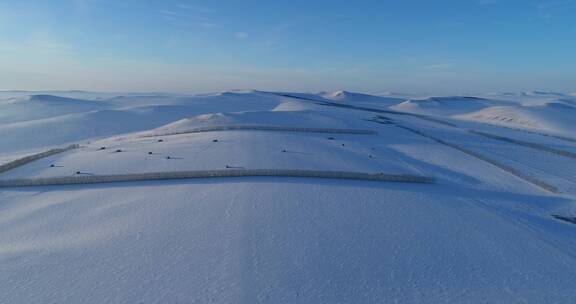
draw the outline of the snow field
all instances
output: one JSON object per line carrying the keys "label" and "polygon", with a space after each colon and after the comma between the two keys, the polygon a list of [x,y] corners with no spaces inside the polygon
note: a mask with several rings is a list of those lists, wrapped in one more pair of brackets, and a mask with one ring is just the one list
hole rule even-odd
{"label": "snow field", "polygon": [[[476,130],[565,151],[576,151],[572,142],[456,118],[451,114],[480,106],[504,105],[510,109],[547,104],[549,97],[517,96],[508,101],[501,95],[479,99],[445,97],[420,108],[434,110],[434,117],[392,112],[389,107],[406,99],[342,92],[315,94],[248,91],[196,96],[157,95],[153,96],[69,93],[61,98],[54,96],[27,97],[22,94],[0,101],[0,112],[10,110],[13,115],[0,115],[0,159],[4,162],[62,145],[80,143],[81,148],[42,158],[0,174],[0,184],[20,179],[61,182],[125,177],[172,178],[204,171],[207,175],[292,174],[292,178],[257,176],[145,181],[127,181],[119,183],[0,188],[0,303],[417,303],[568,303],[576,297],[576,231],[574,224],[553,215],[571,218],[576,214],[574,192],[576,170],[570,158],[513,143],[472,134],[466,130]],[[145,137],[156,132],[176,132],[229,125],[330,129],[373,130],[378,134],[367,135],[239,130]],[[434,177],[435,184],[386,183],[364,180],[309,178],[320,173],[329,175],[335,172],[369,174],[362,177],[378,177],[382,174]],[[510,169],[558,188],[559,194],[547,192],[509,173]],[[435,141],[394,125],[404,126],[440,140]],[[478,154],[496,162],[500,167],[478,158]],[[388,117],[374,122],[374,114]],[[474,105],[459,104],[470,100]]]}

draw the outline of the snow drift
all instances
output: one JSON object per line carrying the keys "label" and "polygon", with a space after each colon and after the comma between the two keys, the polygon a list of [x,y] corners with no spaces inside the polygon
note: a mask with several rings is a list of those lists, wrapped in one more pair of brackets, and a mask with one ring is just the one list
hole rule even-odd
{"label": "snow drift", "polygon": [[464,96],[454,96],[450,97],[432,97],[425,99],[411,99],[391,107],[393,110],[404,111],[419,114],[431,115],[448,116],[473,112],[495,105],[496,104],[505,105],[508,103],[478,97]]}
{"label": "snow drift", "polygon": [[[0,158],[4,163],[61,144],[83,141],[80,148],[42,156],[0,174],[0,184],[30,188],[1,188],[0,202],[0,303],[386,303],[473,303],[570,303],[576,296],[576,230],[570,220],[576,213],[576,164],[556,151],[576,152],[576,142],[494,125],[566,132],[573,129],[573,97],[550,94],[444,97],[390,103],[380,98],[346,92],[323,96],[319,94],[246,91],[193,96],[170,94],[94,94],[86,92],[49,92],[0,92]],[[373,135],[278,132],[239,130],[145,138],[141,134],[217,127],[222,125],[278,127],[284,129],[337,129],[374,130]],[[433,177],[434,184],[382,183],[375,179],[390,176]],[[434,117],[388,111],[390,105]],[[348,177],[372,179],[325,179],[316,177]],[[468,130],[477,130],[497,136],[483,136]]]}
{"label": "snow drift", "polygon": [[486,108],[478,111],[457,116],[458,119],[470,120],[512,127],[529,129],[531,130],[548,132],[559,135],[572,136],[576,133],[576,126],[575,122],[576,112],[576,104],[571,100],[556,100],[551,102],[547,102],[543,104],[531,106],[502,106]]}

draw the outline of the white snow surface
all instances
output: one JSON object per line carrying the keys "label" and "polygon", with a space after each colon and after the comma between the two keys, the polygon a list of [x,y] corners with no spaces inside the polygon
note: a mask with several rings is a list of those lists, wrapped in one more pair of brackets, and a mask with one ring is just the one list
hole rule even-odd
{"label": "white snow surface", "polygon": [[461,119],[485,122],[500,125],[519,128],[523,128],[531,130],[561,135],[576,137],[576,100],[555,100],[547,103],[528,106],[502,106],[490,107],[474,112],[458,116],[456,117]]}
{"label": "white snow surface", "polygon": [[[472,112],[486,108],[496,103],[495,101],[478,97],[464,96],[451,96],[447,97],[432,97],[424,99],[411,99],[396,105],[392,106],[392,109],[398,110],[402,110],[419,114],[438,115],[452,115]],[[499,102],[500,105],[507,104],[504,102]]]}
{"label": "white snow surface", "polygon": [[534,92],[491,94],[480,94],[476,96],[461,96],[433,97],[421,99],[410,99],[390,107],[395,110],[419,114],[479,122],[561,136],[576,137],[576,124],[574,120],[576,116],[576,98],[570,94],[536,91]]}
{"label": "white snow surface", "polygon": [[[574,127],[573,96],[542,92],[440,97],[408,100],[341,91],[333,93],[282,93],[250,91],[193,95],[123,93],[53,92],[0,92],[0,165],[38,152],[75,143],[82,147],[45,158],[0,174],[0,180],[160,172],[196,170],[290,169],[421,175],[436,178],[436,184],[412,184],[349,180],[271,177],[225,178],[12,188],[0,188],[0,303],[571,303],[576,296],[576,225],[551,216],[575,217],[576,165],[574,158],[467,132],[472,129],[576,154],[576,142],[566,138]],[[276,130],[234,130],[166,135],[204,127],[264,125]],[[277,128],[374,130],[377,134],[336,134],[283,131]],[[522,174],[515,174],[428,137],[471,150]],[[553,194],[534,183],[535,179],[558,189]]]}

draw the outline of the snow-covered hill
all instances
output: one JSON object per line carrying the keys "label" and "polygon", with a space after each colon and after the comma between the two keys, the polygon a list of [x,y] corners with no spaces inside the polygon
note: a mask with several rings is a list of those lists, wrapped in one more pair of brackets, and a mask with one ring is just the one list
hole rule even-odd
{"label": "snow-covered hill", "polygon": [[231,112],[251,110],[272,110],[281,103],[280,99],[266,95],[260,95],[233,93],[224,93],[198,97],[128,96],[113,97],[105,100],[96,101],[76,100],[38,95],[15,100],[9,99],[0,105],[0,135],[3,139],[0,143],[0,154],[26,149],[36,149],[47,146],[60,145],[124,133],[152,129],[185,118],[205,113],[222,112]]}
{"label": "snow-covered hill", "polygon": [[378,96],[360,93],[345,91],[336,91],[329,93],[323,93],[319,95],[325,98],[336,101],[346,102],[350,102],[359,103],[368,102],[392,105],[402,101],[402,99],[393,97],[388,97]]}
{"label": "snow-covered hill", "polygon": [[541,131],[554,134],[569,136],[576,134],[576,100],[564,99],[560,99],[547,102],[525,106],[520,105],[512,106],[502,106],[488,107],[481,110],[458,116],[458,118],[462,119],[478,121],[512,127],[530,129],[536,131]]}
{"label": "snow-covered hill", "polygon": [[448,97],[432,97],[424,99],[411,99],[398,104],[391,107],[392,109],[420,114],[446,116],[468,113],[484,109],[485,108],[496,105],[505,105],[509,104],[508,102],[498,101],[478,97],[464,96],[450,96]]}
{"label": "snow-covered hill", "polygon": [[[110,94],[79,92],[2,92],[0,99],[0,181],[46,181],[65,178],[77,184],[0,188],[0,303],[462,303],[569,303],[576,295],[576,226],[569,221],[576,216],[576,142],[566,138],[574,127],[574,97],[545,94],[488,95],[415,99],[389,98],[346,92],[312,94],[247,91],[190,96],[169,94]],[[228,172],[263,170],[282,173],[291,170],[427,177],[435,183],[418,183],[275,176],[154,180],[89,184],[82,182],[100,177],[187,172]],[[44,157],[25,157],[52,148],[77,143],[81,146]]]}
{"label": "snow-covered hill", "polygon": [[24,121],[46,118],[75,113],[79,113],[93,111],[101,109],[105,109],[109,107],[108,103],[93,101],[76,99],[50,95],[33,95],[22,97],[13,97],[0,99],[0,125]]}
{"label": "snow-covered hill", "polygon": [[511,93],[494,95],[490,94],[479,97],[470,96],[456,97],[435,97],[424,99],[411,99],[390,107],[395,110],[407,112],[462,120],[475,121],[554,135],[575,137],[576,127],[574,116],[576,109],[576,98],[558,93],[538,92],[529,92],[516,94]]}

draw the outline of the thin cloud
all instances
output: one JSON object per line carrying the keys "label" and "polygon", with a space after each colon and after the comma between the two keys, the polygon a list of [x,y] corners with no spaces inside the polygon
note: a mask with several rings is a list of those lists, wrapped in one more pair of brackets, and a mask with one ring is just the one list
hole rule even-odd
{"label": "thin cloud", "polygon": [[179,27],[183,26],[187,27],[194,26],[208,29],[209,28],[215,28],[219,26],[212,16],[213,10],[207,7],[201,6],[194,6],[186,4],[177,4],[177,5],[165,8],[158,11],[162,18],[173,26],[177,26]]}
{"label": "thin cloud", "polygon": [[448,70],[453,68],[456,66],[452,63],[436,63],[438,64],[434,64],[426,66],[425,67],[426,69],[433,70]]}
{"label": "thin cloud", "polygon": [[240,40],[247,39],[249,36],[250,35],[246,32],[236,32],[235,31],[234,36],[237,39],[242,39]]}
{"label": "thin cloud", "polygon": [[39,30],[34,32],[27,37],[21,40],[4,40],[0,42],[0,52],[13,52],[37,53],[68,54],[72,52],[73,48],[71,44],[65,42],[42,30]]}
{"label": "thin cloud", "polygon": [[539,19],[548,20],[553,18],[556,13],[565,11],[570,9],[574,9],[576,5],[576,1],[572,0],[551,0],[547,1],[540,1],[536,3],[537,14]]}
{"label": "thin cloud", "polygon": [[198,5],[185,4],[179,3],[181,4],[177,4],[175,7],[183,10],[199,12],[206,13],[213,13],[214,11],[214,9],[210,8],[210,7]]}
{"label": "thin cloud", "polygon": [[477,0],[476,3],[478,5],[484,6],[485,5],[491,5],[498,4],[499,2],[499,0]]}

